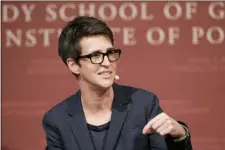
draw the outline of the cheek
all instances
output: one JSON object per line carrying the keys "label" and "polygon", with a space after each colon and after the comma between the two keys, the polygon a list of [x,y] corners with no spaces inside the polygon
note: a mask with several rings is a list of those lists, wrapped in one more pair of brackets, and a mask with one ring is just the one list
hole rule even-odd
{"label": "cheek", "polygon": [[96,74],[98,72],[99,68],[98,66],[92,65],[88,65],[82,68],[82,72],[88,75],[92,74]]}
{"label": "cheek", "polygon": [[113,62],[112,67],[115,71],[117,67],[117,65],[118,64],[114,63]]}

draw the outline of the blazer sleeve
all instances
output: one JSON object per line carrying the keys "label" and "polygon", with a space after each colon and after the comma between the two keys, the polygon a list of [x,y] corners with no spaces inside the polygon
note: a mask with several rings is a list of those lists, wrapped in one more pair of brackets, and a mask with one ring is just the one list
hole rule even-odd
{"label": "blazer sleeve", "polygon": [[46,136],[47,145],[45,149],[46,150],[64,150],[64,148],[59,132],[56,127],[53,121],[53,118],[51,117],[46,113],[44,117],[43,118],[42,122],[43,128],[45,132]]}
{"label": "blazer sleeve", "polygon": [[[174,138],[170,136],[167,136],[166,138],[166,142],[169,150],[193,150],[191,140],[191,136],[189,130],[188,131],[188,135],[184,140],[180,141],[178,141],[176,142]],[[181,125],[183,125],[188,128],[188,127],[184,122],[178,121]]]}

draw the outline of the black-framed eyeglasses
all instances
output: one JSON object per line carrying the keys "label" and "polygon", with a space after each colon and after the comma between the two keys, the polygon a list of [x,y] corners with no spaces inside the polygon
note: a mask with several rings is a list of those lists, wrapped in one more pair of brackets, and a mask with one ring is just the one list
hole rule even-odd
{"label": "black-framed eyeglasses", "polygon": [[83,58],[89,58],[92,63],[95,64],[101,64],[104,60],[105,56],[107,56],[109,61],[112,62],[116,61],[120,58],[121,50],[122,49],[111,49],[109,50],[105,53],[100,52],[96,52],[91,54],[79,56],[78,59]]}

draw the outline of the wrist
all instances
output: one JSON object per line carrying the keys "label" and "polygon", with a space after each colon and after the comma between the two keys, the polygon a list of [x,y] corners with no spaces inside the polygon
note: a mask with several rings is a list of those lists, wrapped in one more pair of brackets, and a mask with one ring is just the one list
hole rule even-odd
{"label": "wrist", "polygon": [[173,140],[176,142],[182,141],[188,137],[189,133],[188,132],[188,128],[186,126],[182,125],[182,126],[184,130],[184,132],[182,132],[180,136]]}

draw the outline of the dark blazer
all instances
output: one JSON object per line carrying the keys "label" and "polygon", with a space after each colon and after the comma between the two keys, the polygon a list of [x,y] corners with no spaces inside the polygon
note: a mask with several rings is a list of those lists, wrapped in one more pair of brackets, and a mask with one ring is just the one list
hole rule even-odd
{"label": "dark blazer", "polygon": [[[148,135],[143,135],[142,130],[149,120],[153,118],[157,115],[162,112],[158,101],[157,96],[150,92],[144,90],[131,87],[115,84],[113,85],[114,93],[114,99],[112,107],[112,114],[108,134],[105,145],[105,150],[175,150],[192,150],[190,139],[190,137],[183,141],[175,143],[171,137],[163,137],[156,133]],[[71,96],[62,102],[58,104],[51,109],[44,115],[43,122],[43,127],[45,131],[46,135],[47,143],[46,150],[95,150],[86,124],[84,113],[82,107],[80,95],[80,90],[77,93]]]}

